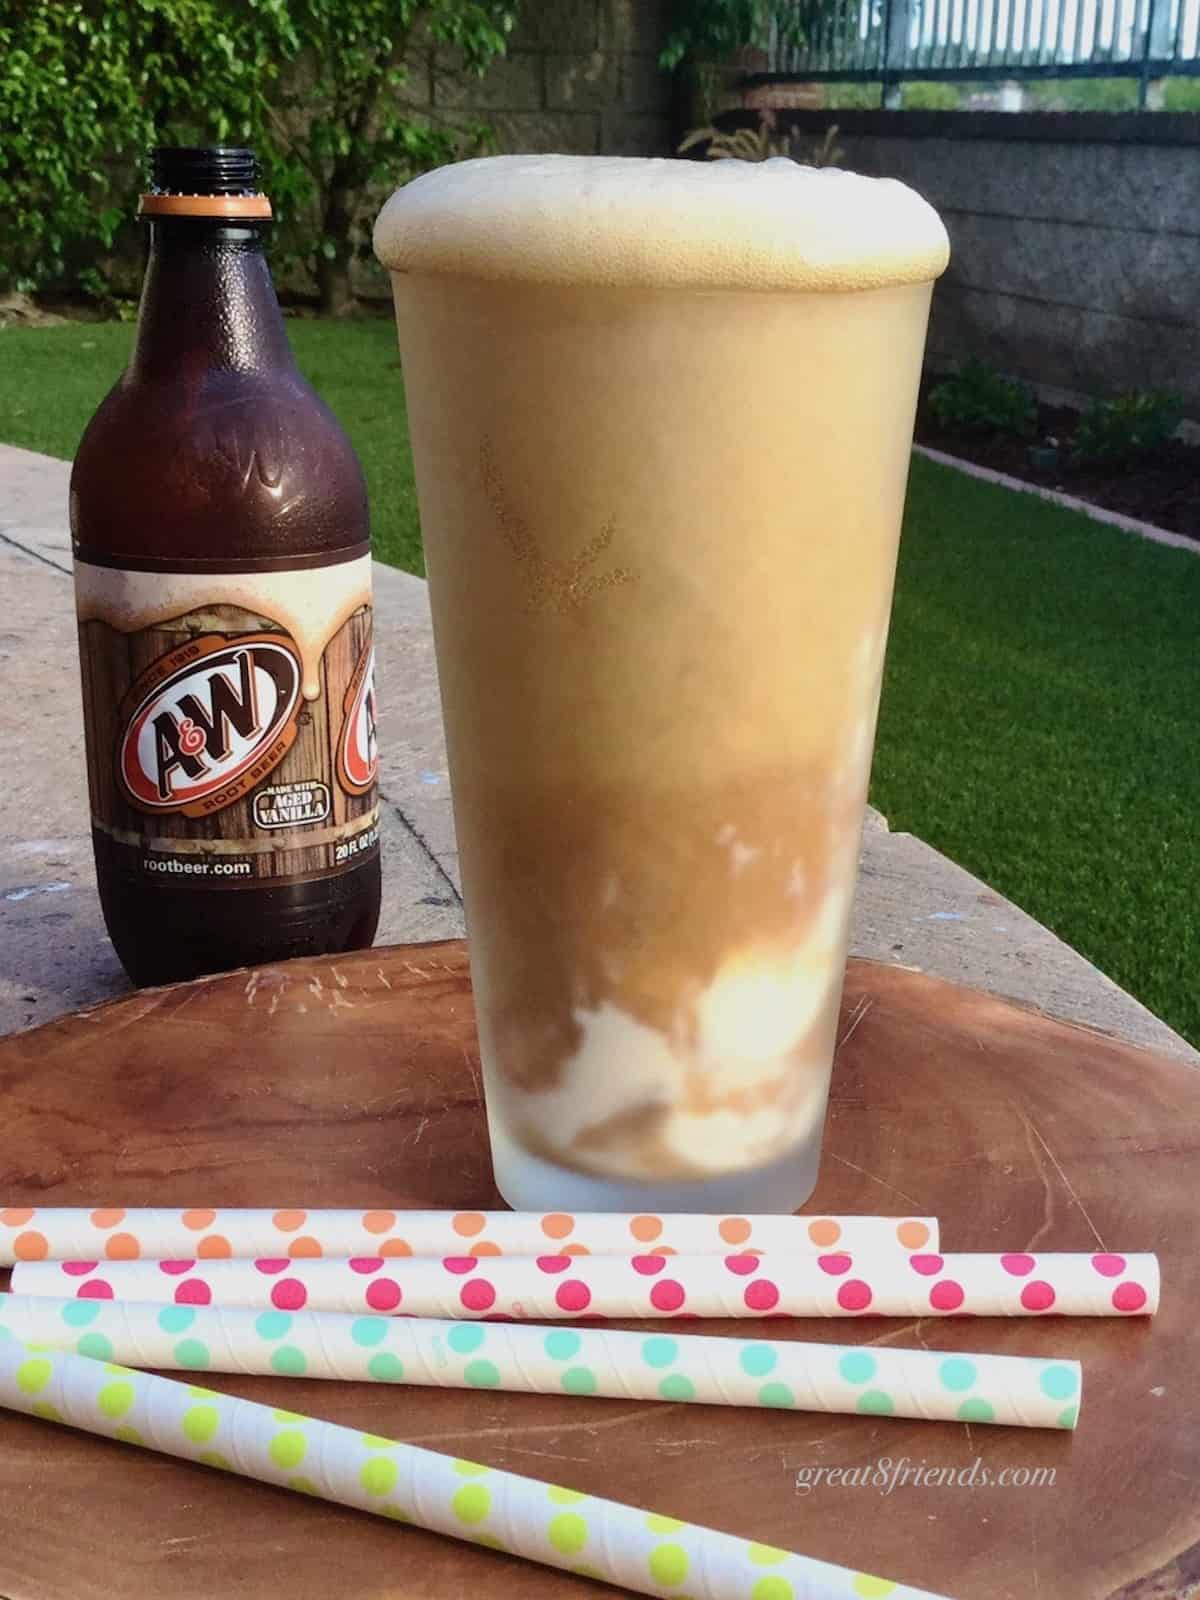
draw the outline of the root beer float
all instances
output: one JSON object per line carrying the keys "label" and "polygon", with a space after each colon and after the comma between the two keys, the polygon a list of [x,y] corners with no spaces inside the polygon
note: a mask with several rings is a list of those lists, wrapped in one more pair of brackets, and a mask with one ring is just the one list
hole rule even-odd
{"label": "root beer float", "polygon": [[150,223],[150,252],[133,359],[83,434],[71,480],[71,513],[92,827],[101,902],[116,951],[135,982],[161,982],[274,959],[362,947],[373,939],[379,908],[376,722],[368,517],[363,474],[342,429],[295,367],[262,247],[271,212],[250,151],[225,148],[158,148],[140,214]]}
{"label": "root beer float", "polygon": [[500,1189],[520,1208],[783,1211],[800,1205],[815,1183],[871,756],[920,363],[932,282],[946,264],[946,234],[931,207],[902,185],[771,161],[761,165],[546,156],[471,161],[419,178],[393,196],[376,224],[375,249],[392,274],[433,608],[493,1150]]}

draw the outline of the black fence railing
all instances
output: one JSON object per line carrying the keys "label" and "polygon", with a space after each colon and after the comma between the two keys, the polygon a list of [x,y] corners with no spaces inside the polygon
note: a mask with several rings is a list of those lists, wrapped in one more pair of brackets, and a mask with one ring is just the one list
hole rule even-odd
{"label": "black fence railing", "polygon": [[759,83],[840,81],[896,84],[904,80],[966,80],[1104,77],[1137,77],[1143,103],[1149,83],[1173,75],[1200,76],[1200,0],[796,0],[776,25],[766,71],[753,74],[750,81]]}

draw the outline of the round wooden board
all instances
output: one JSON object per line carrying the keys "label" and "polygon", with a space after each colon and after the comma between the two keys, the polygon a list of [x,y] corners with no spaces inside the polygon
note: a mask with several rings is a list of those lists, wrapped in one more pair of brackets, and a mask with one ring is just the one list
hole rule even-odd
{"label": "round wooden board", "polygon": [[[1200,1347],[1192,1331],[1200,1077],[1191,1069],[981,994],[889,966],[851,962],[821,1181],[812,1210],[936,1213],[947,1250],[1160,1250],[1166,1286],[1158,1319],[771,1323],[770,1335],[1082,1357],[1087,1382],[1077,1434],[682,1405],[216,1377],[230,1391],[568,1484],[972,1600],[1175,1599],[1200,1577],[1200,1430],[1195,1423]],[[486,1207],[497,1204],[488,1161],[468,969],[463,945],[450,942],[306,961],[144,993],[0,1041],[0,1195],[6,1203]],[[0,1595],[6,1600],[209,1600],[224,1595],[312,1600],[596,1596],[614,1589],[7,1413],[0,1417]],[[947,1468],[1054,1468],[1052,1486],[796,1488],[797,1470],[907,1459]]]}

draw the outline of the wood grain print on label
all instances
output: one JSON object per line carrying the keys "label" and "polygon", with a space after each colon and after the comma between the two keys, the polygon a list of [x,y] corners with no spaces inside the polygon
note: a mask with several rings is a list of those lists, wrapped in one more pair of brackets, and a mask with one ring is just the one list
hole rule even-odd
{"label": "wood grain print on label", "polygon": [[[79,633],[92,824],[149,877],[210,887],[330,872],[377,848],[371,604],[363,603],[333,632],[321,655],[316,696],[304,696],[301,649],[278,621],[235,604],[213,603],[129,632],[95,616],[80,623]],[[357,718],[353,747],[361,753],[353,789],[344,782],[348,717]]]}

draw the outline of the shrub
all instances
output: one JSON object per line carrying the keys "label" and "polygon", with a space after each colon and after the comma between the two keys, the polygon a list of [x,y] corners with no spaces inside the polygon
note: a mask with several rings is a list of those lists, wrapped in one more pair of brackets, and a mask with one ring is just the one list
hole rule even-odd
{"label": "shrub", "polygon": [[901,109],[931,111],[959,110],[962,105],[962,91],[959,84],[920,80],[903,84],[901,92]]}
{"label": "shrub", "polygon": [[1130,392],[1111,399],[1093,401],[1081,418],[1073,442],[1075,456],[1082,462],[1117,465],[1158,449],[1174,433],[1182,418],[1182,405],[1177,397],[1163,392]]}
{"label": "shrub", "polygon": [[150,143],[254,143],[285,235],[274,261],[297,259],[315,281],[325,311],[351,309],[350,264],[370,255],[366,214],[380,189],[477,149],[487,130],[449,122],[408,105],[404,92],[410,77],[426,77],[434,49],[440,78],[475,76],[504,51],[519,0],[125,0],[0,0],[0,290],[78,287],[106,299],[105,257],[122,232],[128,237],[142,154]]}
{"label": "shrub", "polygon": [[929,407],[939,426],[947,432],[965,435],[1007,434],[1026,439],[1034,432],[1037,421],[1037,403],[1032,393],[1024,386],[1003,376],[982,362],[973,359],[966,362],[960,370],[934,387],[929,396]]}
{"label": "shrub", "polygon": [[837,143],[839,129],[835,123],[827,129],[822,139],[806,146],[797,131],[779,129],[775,111],[769,109],[760,113],[758,125],[754,128],[744,127],[728,130],[707,126],[691,130],[677,147],[677,153],[681,155],[703,144],[706,160],[737,159],[750,162],[762,162],[775,157],[789,157],[800,164],[820,168],[838,165],[844,152]]}

